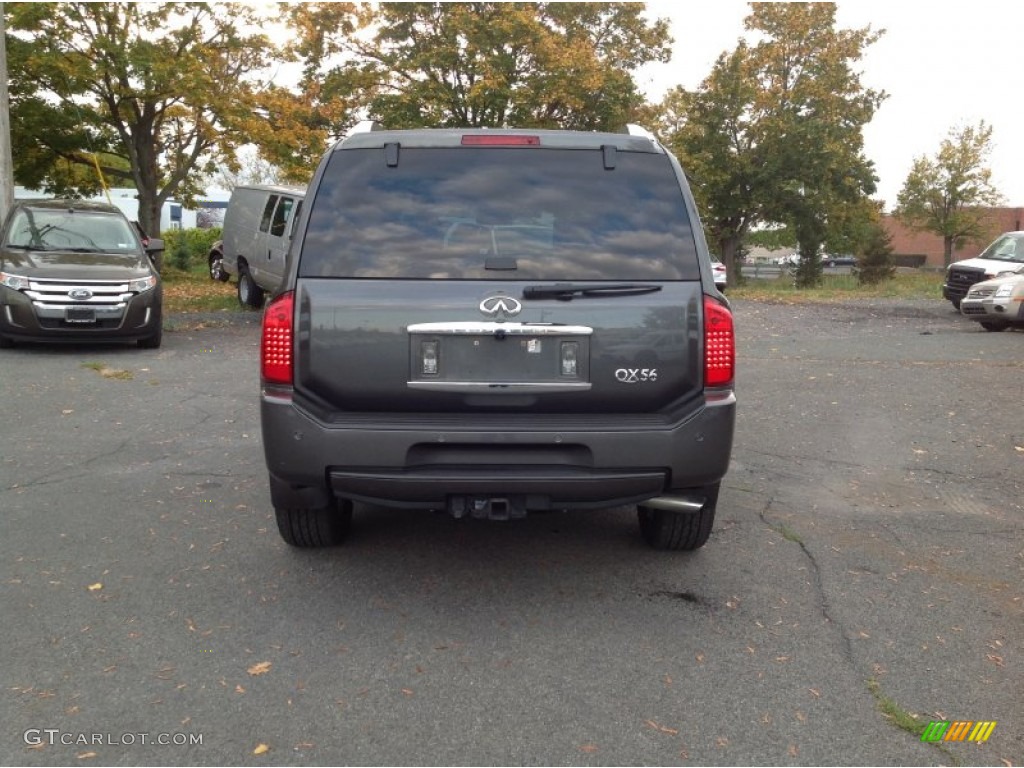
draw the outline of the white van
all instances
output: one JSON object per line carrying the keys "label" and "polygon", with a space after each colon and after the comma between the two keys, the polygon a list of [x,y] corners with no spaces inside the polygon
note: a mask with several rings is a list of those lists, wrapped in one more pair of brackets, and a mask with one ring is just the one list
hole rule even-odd
{"label": "white van", "polygon": [[237,276],[239,302],[246,308],[262,308],[266,292],[274,290],[281,281],[285,268],[285,259],[305,194],[305,188],[273,185],[246,185],[237,187],[233,190],[224,218],[220,267],[227,276]]}

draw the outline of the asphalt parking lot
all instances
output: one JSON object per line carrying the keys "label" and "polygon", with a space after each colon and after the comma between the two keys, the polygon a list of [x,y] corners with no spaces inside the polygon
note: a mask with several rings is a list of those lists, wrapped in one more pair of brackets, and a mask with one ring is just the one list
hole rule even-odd
{"label": "asphalt parking lot", "polygon": [[[939,300],[807,306],[737,302],[740,406],[732,468],[723,485],[715,530],[707,547],[693,554],[651,552],[642,545],[631,510],[535,516],[506,525],[357,506],[353,538],[330,551],[293,551],[278,538],[267,491],[258,422],[258,326],[253,315],[207,326],[177,317],[160,350],[26,346],[0,352],[0,490],[4,675],[0,709],[2,764],[206,764],[897,765],[1020,765],[1024,755],[1024,432],[1024,332],[986,333]],[[986,743],[925,743],[893,722],[900,713],[930,720],[998,722]]]}

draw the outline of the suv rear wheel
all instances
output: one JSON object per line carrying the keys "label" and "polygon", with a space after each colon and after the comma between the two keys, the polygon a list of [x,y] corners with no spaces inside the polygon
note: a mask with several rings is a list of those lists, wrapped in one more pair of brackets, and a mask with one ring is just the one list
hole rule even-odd
{"label": "suv rear wheel", "polygon": [[706,502],[700,511],[693,513],[680,513],[638,505],[638,520],[641,533],[645,541],[654,549],[680,551],[691,551],[702,547],[709,538],[713,525],[720,485],[716,484],[705,488]]}
{"label": "suv rear wheel", "polygon": [[347,537],[351,528],[353,506],[351,501],[341,500],[336,505],[323,508],[275,508],[276,519],[281,537],[291,546],[307,548],[334,546],[341,544]]}

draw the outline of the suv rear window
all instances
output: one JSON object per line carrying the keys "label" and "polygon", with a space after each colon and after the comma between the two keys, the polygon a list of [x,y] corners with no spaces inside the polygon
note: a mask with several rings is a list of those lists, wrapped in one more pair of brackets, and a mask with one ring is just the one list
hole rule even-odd
{"label": "suv rear window", "polygon": [[698,280],[699,272],[693,231],[679,183],[668,158],[662,154],[618,151],[614,169],[606,170],[601,149],[452,148],[401,148],[397,165],[388,167],[383,148],[334,151],[317,190],[301,249],[300,277],[460,279],[627,280]]}

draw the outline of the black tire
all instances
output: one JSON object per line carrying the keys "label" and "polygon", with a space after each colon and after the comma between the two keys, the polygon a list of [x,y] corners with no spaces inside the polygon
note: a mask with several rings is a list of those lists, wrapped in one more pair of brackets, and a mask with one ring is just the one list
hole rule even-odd
{"label": "black tire", "polygon": [[209,273],[212,280],[222,282],[227,282],[231,276],[223,269],[223,254],[218,251],[214,251],[209,254],[208,261]]}
{"label": "black tire", "polygon": [[989,332],[1000,332],[1004,331],[1008,328],[1008,324],[997,322],[981,322],[980,324],[982,328]]}
{"label": "black tire", "polygon": [[275,508],[276,518],[280,535],[286,543],[294,547],[305,548],[336,546],[342,543],[347,537],[351,529],[352,513],[352,501],[342,500],[334,507],[315,509],[287,509]]}
{"label": "black tire", "polygon": [[960,309],[961,300],[959,299],[951,299],[950,301],[956,310],[959,311]]}
{"label": "black tire", "polygon": [[677,551],[690,551],[698,549],[707,542],[713,527],[720,485],[707,486],[703,491],[706,496],[706,501],[700,512],[690,513],[680,513],[637,505],[639,526],[642,536],[648,545],[655,549]]}
{"label": "black tire", "polygon": [[137,340],[137,347],[144,349],[156,349],[160,347],[162,342],[162,315],[158,312],[155,319],[156,330],[150,336]]}
{"label": "black tire", "polygon": [[264,302],[265,294],[264,290],[255,283],[246,265],[240,263],[237,287],[237,294],[239,302],[243,307],[251,309],[258,309],[262,308]]}

